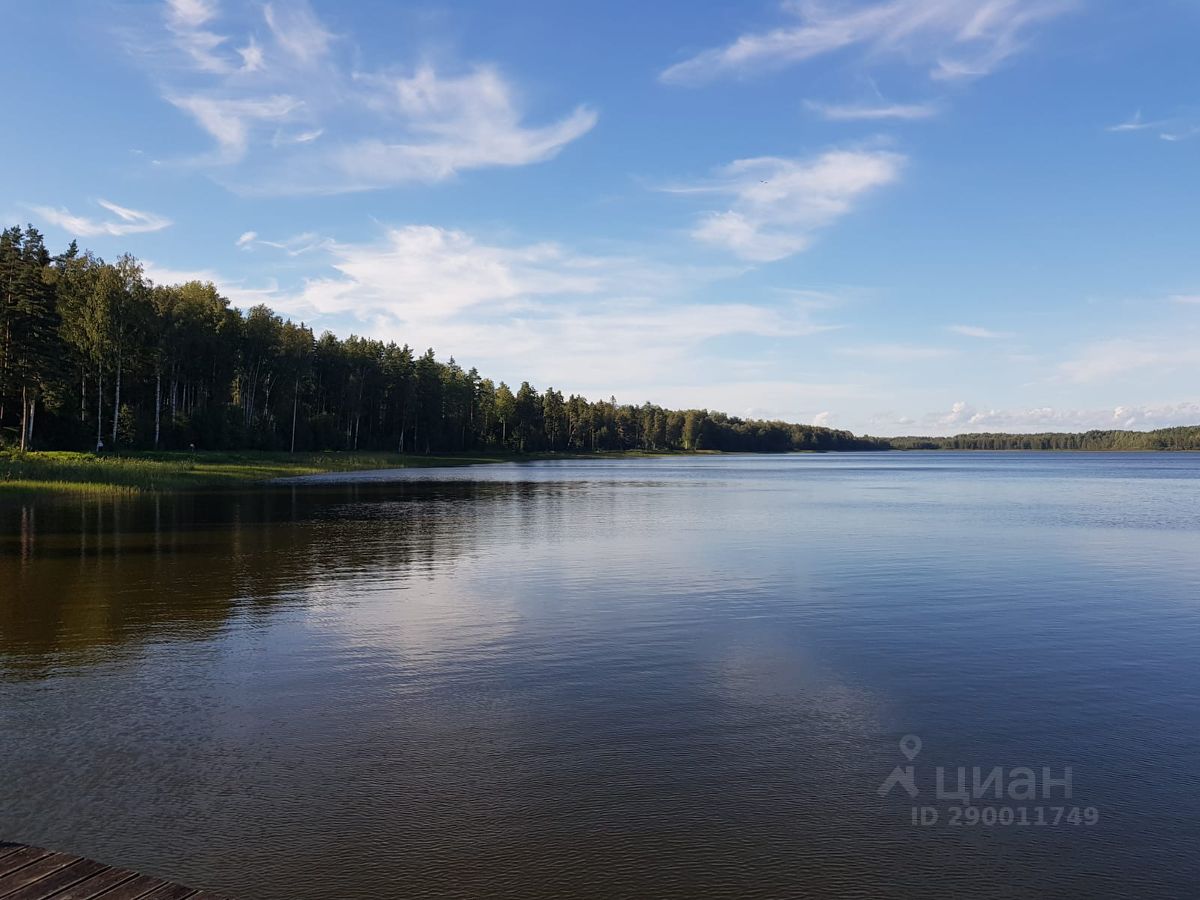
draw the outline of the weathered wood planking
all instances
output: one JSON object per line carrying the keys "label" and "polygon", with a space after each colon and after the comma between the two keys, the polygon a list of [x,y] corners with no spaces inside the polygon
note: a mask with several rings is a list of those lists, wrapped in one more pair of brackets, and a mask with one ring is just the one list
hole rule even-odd
{"label": "weathered wood planking", "polygon": [[0,900],[226,900],[217,895],[169,882],[163,879],[114,867],[73,855],[7,842],[0,842]]}

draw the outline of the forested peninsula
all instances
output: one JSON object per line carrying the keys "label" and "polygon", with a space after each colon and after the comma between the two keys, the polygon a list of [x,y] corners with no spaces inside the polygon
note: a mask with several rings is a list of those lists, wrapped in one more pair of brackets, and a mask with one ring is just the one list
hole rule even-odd
{"label": "forested peninsula", "polygon": [[280,317],[263,304],[241,312],[210,283],[154,284],[130,254],[109,262],[72,244],[53,256],[37,228],[10,227],[0,234],[0,444],[11,450],[164,451],[366,451],[411,454],[722,451],[784,452],[913,449],[1200,450],[1200,426],[1151,432],[1097,431],[1082,434],[962,435],[951,438],[872,438],[814,425],[744,419],[704,409],[672,410],[652,404],[619,404],[613,398],[594,400],[523,382],[514,389],[433,352],[354,335],[341,338]]}

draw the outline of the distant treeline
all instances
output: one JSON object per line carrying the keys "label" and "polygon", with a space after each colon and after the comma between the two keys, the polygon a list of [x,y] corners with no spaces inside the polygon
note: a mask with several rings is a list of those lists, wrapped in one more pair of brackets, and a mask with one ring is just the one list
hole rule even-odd
{"label": "distant treeline", "polygon": [[1200,426],[1166,428],[1145,432],[1117,430],[1095,430],[1079,433],[1046,433],[1024,434],[986,433],[963,434],[950,437],[896,437],[885,439],[890,448],[904,450],[1070,450],[1095,451],[1200,450]]}
{"label": "distant treeline", "polygon": [[280,318],[264,305],[241,313],[209,283],[152,284],[135,258],[125,255],[110,263],[72,244],[57,257],[50,254],[33,226],[0,233],[0,444],[43,449],[132,448],[383,450],[426,453],[488,449],[518,452],[543,451],[699,450],[758,451],[887,449],[887,443],[823,427],[742,419],[704,410],[669,410],[649,403],[635,406],[520,385],[514,390],[426,351],[356,336],[315,335],[307,326]]}

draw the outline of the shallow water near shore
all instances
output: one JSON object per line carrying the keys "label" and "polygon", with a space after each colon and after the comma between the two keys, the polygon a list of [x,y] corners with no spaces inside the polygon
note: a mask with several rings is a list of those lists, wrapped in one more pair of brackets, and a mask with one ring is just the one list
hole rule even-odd
{"label": "shallow water near shore", "polygon": [[[1200,877],[1200,454],[867,453],[587,460],[322,475],[238,491],[0,501],[0,838],[67,850],[244,898],[384,897],[1188,896]],[[999,774],[1003,795],[958,797],[959,771]],[[1022,769],[1036,774],[1036,796],[1009,790]],[[911,765],[916,797],[886,779]]]}

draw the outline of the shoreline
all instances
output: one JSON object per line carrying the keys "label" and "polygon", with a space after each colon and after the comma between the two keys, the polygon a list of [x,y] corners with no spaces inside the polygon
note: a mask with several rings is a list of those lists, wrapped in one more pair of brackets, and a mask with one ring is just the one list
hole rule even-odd
{"label": "shoreline", "polygon": [[136,451],[108,454],[68,451],[31,451],[27,452],[0,452],[0,496],[35,493],[49,494],[127,495],[158,491],[207,490],[262,484],[283,478],[341,472],[387,469],[452,467],[556,459],[648,458],[665,456],[706,455],[706,451],[686,452],[555,453],[555,452],[520,453],[403,454],[366,451],[338,451],[290,453],[283,451]]}
{"label": "shoreline", "polygon": [[[621,459],[737,455],[716,451],[631,451],[500,453],[402,454],[367,451],[334,451],[289,453],[285,451],[136,451],[108,454],[68,451],[0,451],[0,497],[33,494],[131,495],[159,491],[212,490],[241,486],[260,485],[283,479],[330,473],[392,469],[450,467],[553,460],[590,459]],[[893,448],[889,450],[823,451],[836,454],[883,453],[996,453],[1011,454],[1034,453],[1068,454],[1127,453],[1175,453],[1188,451],[1139,449],[1135,450],[1061,449]],[[762,456],[811,455],[819,451],[791,451],[777,454],[749,453]]]}

